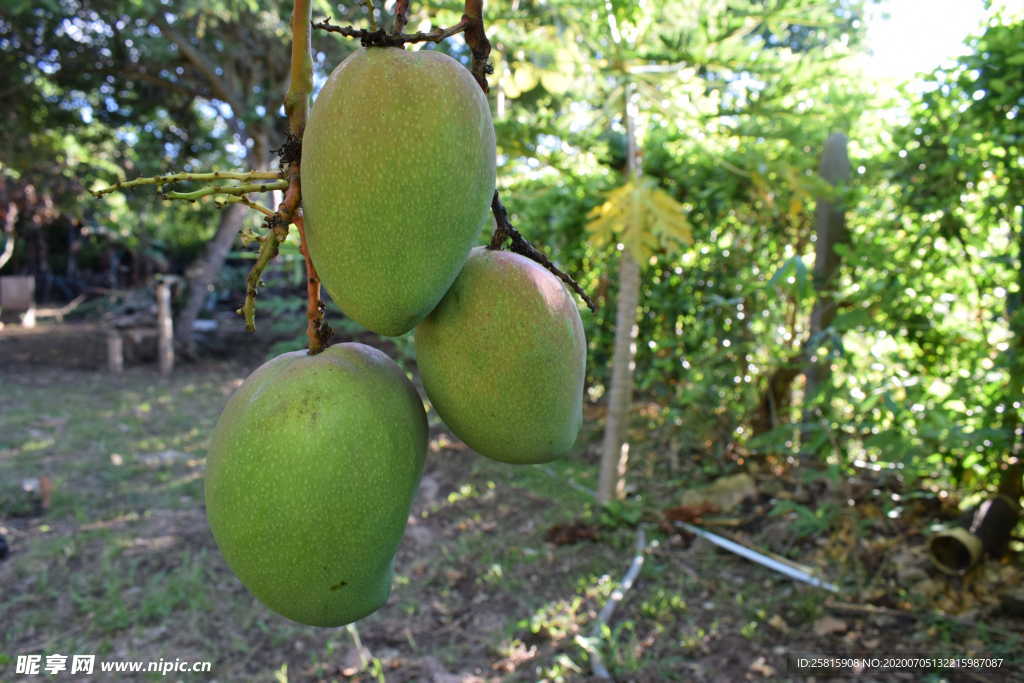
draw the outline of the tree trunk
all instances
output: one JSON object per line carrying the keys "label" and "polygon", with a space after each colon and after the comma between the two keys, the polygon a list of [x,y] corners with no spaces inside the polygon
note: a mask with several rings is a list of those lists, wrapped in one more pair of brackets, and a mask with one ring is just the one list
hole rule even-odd
{"label": "tree trunk", "polygon": [[[620,258],[618,298],[616,304],[616,326],[611,381],[598,484],[598,502],[603,505],[623,496],[626,470],[628,465],[629,445],[625,438],[629,423],[636,344],[636,319],[640,288],[640,266],[628,248],[624,247]],[[624,116],[627,138],[627,181],[640,176],[639,150],[637,146],[631,84],[626,82]]]}
{"label": "tree trunk", "polygon": [[240,204],[232,204],[222,212],[217,233],[207,244],[202,255],[187,272],[188,284],[188,292],[185,304],[179,313],[175,324],[178,342],[186,356],[193,356],[195,352],[195,343],[193,326],[211,286],[217,277],[238,232],[248,209]]}
{"label": "tree trunk", "polygon": [[[806,377],[804,422],[809,420],[809,402],[830,378],[830,364],[816,361],[816,351],[821,342],[821,335],[834,322],[837,306],[831,290],[842,261],[834,247],[847,240],[848,236],[843,209],[838,203],[822,198],[817,202],[815,216],[816,251],[813,277],[817,296],[811,315],[809,336],[802,344],[799,352],[788,359],[771,374],[754,413],[751,424],[754,437],[766,433],[785,422],[791,405],[792,384],[801,373]],[[831,184],[835,185],[849,178],[850,166],[847,154],[847,137],[841,133],[834,133],[826,140],[818,173]]]}
{"label": "tree trunk", "polygon": [[4,249],[0,256],[0,270],[4,267],[13,255],[14,250],[15,230],[15,225],[18,215],[18,210],[17,206],[14,202],[10,202],[5,212],[3,233],[5,237]]}
{"label": "tree trunk", "polygon": [[[1019,503],[1024,493],[1024,424],[1021,420],[1019,403],[1021,394],[1024,393],[1024,359],[1021,354],[1024,349],[1024,311],[1016,295],[1008,291],[1006,307],[1009,326],[1013,334],[1012,342],[1008,352],[1009,379],[1006,393],[1003,399],[1004,407],[1002,426],[1007,433],[1008,445],[1004,468],[1000,477],[999,492]],[[1024,291],[1024,258],[1024,223],[1017,228],[1016,234],[1018,291]],[[1019,201],[1014,203],[1020,215],[1024,215],[1024,206]]]}
{"label": "tree trunk", "polygon": [[[214,237],[207,245],[201,257],[190,266],[186,275],[188,283],[186,302],[177,317],[174,324],[177,341],[186,357],[195,356],[195,339],[193,326],[211,286],[216,279],[247,213],[247,208],[240,204],[232,204],[222,213],[218,229]],[[247,156],[247,161],[253,170],[265,170],[270,156],[268,131],[261,127],[250,129],[252,145]],[[273,202],[272,193],[267,193],[266,202]],[[235,116],[240,117],[245,113],[236,111]]]}
{"label": "tree trunk", "polygon": [[598,500],[602,505],[623,496],[626,470],[628,465],[629,445],[625,438],[629,423],[636,341],[636,311],[639,299],[640,272],[639,265],[628,250],[623,250],[619,270],[619,288],[616,312],[616,329],[608,407],[602,452],[598,490]]}
{"label": "tree trunk", "polygon": [[[817,297],[812,311],[804,372],[806,379],[804,421],[807,421],[809,404],[824,384],[830,380],[830,364],[817,361],[816,352],[821,343],[822,333],[830,327],[836,317],[836,304],[832,290],[842,261],[834,246],[847,241],[848,235],[843,207],[838,203],[822,198],[817,203],[815,217],[816,250],[814,272],[814,281]],[[834,186],[849,179],[850,164],[847,152],[847,137],[841,133],[833,133],[825,143],[819,171],[820,176]]]}
{"label": "tree trunk", "polygon": [[791,407],[792,383],[800,373],[799,366],[802,354],[796,354],[775,370],[769,377],[766,389],[762,394],[751,423],[752,433],[755,437],[770,431],[785,421]]}

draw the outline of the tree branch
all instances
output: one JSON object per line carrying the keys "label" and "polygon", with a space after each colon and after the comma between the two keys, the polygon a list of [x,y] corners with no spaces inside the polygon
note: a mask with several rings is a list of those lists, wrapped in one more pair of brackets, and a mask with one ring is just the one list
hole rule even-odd
{"label": "tree branch", "polygon": [[153,22],[167,39],[176,45],[188,61],[202,74],[209,84],[214,95],[229,105],[237,118],[246,114],[240,94],[233,89],[227,81],[218,74],[212,62],[183,36],[174,29],[167,21],[161,9],[154,15]]}
{"label": "tree branch", "polygon": [[407,43],[432,42],[436,43],[467,30],[468,24],[464,18],[459,23],[447,28],[437,28],[430,32],[420,32],[412,34],[398,33],[387,33],[383,28],[371,30],[354,28],[350,25],[342,27],[331,24],[329,18],[325,18],[318,23],[313,24],[313,28],[342,35],[346,37],[359,39],[363,47],[400,47]]}
{"label": "tree branch", "polygon": [[167,174],[161,176],[141,177],[126,181],[122,181],[98,190],[91,190],[90,193],[97,197],[116,191],[143,185],[153,185],[162,186],[184,181],[206,182],[220,180],[254,181],[259,180],[279,180],[282,176],[281,172],[265,171],[214,171],[193,173],[186,172]]}
{"label": "tree branch", "polygon": [[190,98],[210,98],[210,93],[147,72],[140,69],[122,69],[119,74],[126,79],[144,81],[175,92]]}
{"label": "tree branch", "polygon": [[303,135],[309,108],[309,100],[313,87],[313,70],[311,52],[311,33],[310,29],[311,9],[308,0],[296,0],[291,21],[292,39],[291,54],[291,63],[289,77],[289,88],[285,96],[284,105],[289,124],[289,133],[300,142]]}

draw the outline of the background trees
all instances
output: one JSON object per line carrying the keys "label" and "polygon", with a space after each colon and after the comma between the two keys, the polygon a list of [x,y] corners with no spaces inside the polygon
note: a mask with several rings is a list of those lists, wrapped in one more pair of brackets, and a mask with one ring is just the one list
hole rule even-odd
{"label": "background trees", "polygon": [[[395,669],[412,678],[442,678],[446,662],[467,662],[463,673],[573,679],[603,655],[615,675],[655,681],[690,672],[695,680],[770,678],[792,652],[889,643],[914,651],[922,642],[1019,663],[1019,543],[1009,561],[988,561],[967,579],[942,577],[924,556],[931,527],[997,491],[1020,499],[1022,274],[1020,16],[997,13],[960,60],[883,103],[851,58],[861,49],[864,4],[853,2],[621,2],[492,0],[487,7],[502,194],[516,226],[594,294],[599,310],[583,313],[590,347],[585,429],[576,454],[549,466],[506,468],[477,457],[432,424],[428,470],[398,564],[394,603],[365,623],[351,651],[336,633],[311,632],[272,618],[231,581],[213,548],[201,509],[203,459],[214,416],[233,387],[268,352],[265,338],[231,347],[232,361],[202,359],[159,383],[142,367],[115,377],[1,361],[0,376],[16,390],[0,393],[0,489],[0,531],[11,543],[0,573],[15,621],[0,633],[0,650],[50,652],[95,642],[155,658],[187,651],[220,660],[229,678],[337,677]],[[136,2],[60,3],[6,3],[0,24],[0,224],[15,240],[2,242],[0,273],[36,272],[58,302],[73,274],[119,287],[143,283],[147,272],[182,272],[204,253],[210,265],[233,238],[226,213],[211,205],[163,204],[146,192],[89,199],[84,186],[127,174],[275,163],[252,149],[279,145],[281,84],[271,80],[288,49],[277,9],[248,0],[154,6]],[[711,480],[752,482],[747,499],[723,520],[753,545],[816,568],[850,597],[845,608],[788,579],[693,543],[673,523],[693,517],[692,496]],[[293,299],[262,297],[260,312],[294,309],[275,352],[304,345],[301,293]],[[615,577],[638,557],[644,568],[607,629],[593,618],[616,592]],[[342,333],[384,347],[415,376],[408,338],[372,339],[333,310],[329,319]],[[462,3],[413,6],[410,31],[457,22]],[[351,44],[318,34],[318,82]],[[841,208],[847,221],[830,250],[823,242],[825,205]],[[57,325],[39,331],[51,356],[78,353],[77,339],[56,343]],[[619,377],[632,375],[632,400],[610,406],[617,348]],[[620,270],[626,252],[637,266],[635,304]],[[845,141],[849,179],[840,153],[832,176],[821,157]],[[362,4],[334,15],[337,24],[366,19]],[[229,315],[242,293],[216,284],[225,297],[221,313]],[[613,409],[619,414],[620,435],[601,439]],[[458,38],[434,48],[469,58]],[[629,445],[629,470],[620,477],[621,440]],[[598,480],[601,449],[615,476]],[[284,268],[265,274],[272,289]]]}
{"label": "background trees", "polygon": [[[212,167],[248,167],[258,171],[273,166],[271,148],[282,140],[285,127],[280,111],[289,69],[290,7],[252,2],[184,3],[166,6],[140,2],[59,2],[15,4],[2,23],[6,86],[12,100],[6,129],[5,165],[23,177],[42,171],[74,180],[63,204],[74,217],[107,216],[124,198],[106,200],[102,210],[82,195],[83,188],[117,179],[118,168],[131,175],[155,175],[172,169],[191,170]],[[185,210],[178,208],[165,236],[182,240],[181,222],[189,222],[197,228],[186,237],[193,248],[203,249],[187,269],[189,292],[178,314],[177,330],[187,351],[192,351],[192,325],[246,217],[242,206],[224,208],[216,225],[205,215],[182,220]],[[152,236],[156,201],[149,195],[132,195],[132,215],[120,215],[123,236]],[[318,64],[336,63],[351,47],[333,39],[318,46]],[[75,150],[91,143],[105,147],[97,164],[87,164]],[[48,148],[54,156],[39,154]]]}
{"label": "background trees", "polygon": [[[489,5],[489,34],[494,45],[492,81],[504,200],[524,233],[551,253],[598,298],[598,312],[585,316],[591,348],[588,397],[606,411],[605,474],[617,473],[632,428],[648,432],[641,458],[706,451],[726,460],[745,450],[766,454],[889,458],[970,481],[1017,448],[1020,419],[1013,405],[1020,389],[1018,304],[1020,207],[1018,41],[1020,23],[999,15],[954,71],[934,74],[933,86],[885,121],[872,113],[871,89],[850,62],[864,41],[863,3],[847,1],[572,3],[539,4],[520,0]],[[83,3],[13,3],[0,21],[5,99],[2,153],[7,268],[40,272],[58,298],[66,296],[60,277],[102,266],[108,239],[154,258],[149,270],[185,269],[191,288],[178,307],[183,342],[243,219],[241,210],[166,204],[140,192],[93,201],[81,192],[89,183],[130,175],[215,166],[270,167],[284,128],[278,109],[287,67],[287,11],[255,3],[179,4],[172,8],[122,1]],[[833,250],[844,265],[827,289],[816,288],[814,209],[824,199],[847,207],[850,239]],[[596,220],[615,203],[652,206],[649,196],[622,189],[633,175],[667,199],[664,221]],[[831,190],[817,171],[826,140],[836,132],[848,136],[853,179]],[[457,22],[461,3],[412,8],[410,30]],[[318,79],[352,47],[332,36],[315,35]],[[365,19],[365,7],[316,8],[341,23]],[[834,380],[804,397],[803,370],[831,372]],[[603,496],[624,492],[619,476],[605,476]],[[829,296],[836,316],[830,321],[813,312]],[[465,60],[465,46],[456,39],[439,47]]]}

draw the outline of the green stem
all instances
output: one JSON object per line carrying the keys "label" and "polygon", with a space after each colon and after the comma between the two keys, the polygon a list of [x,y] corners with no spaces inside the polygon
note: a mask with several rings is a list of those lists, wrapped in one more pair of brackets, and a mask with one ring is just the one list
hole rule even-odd
{"label": "green stem", "polygon": [[369,23],[371,31],[376,31],[377,27],[374,14],[375,9],[372,0],[363,0],[363,4],[367,7],[369,15]]}
{"label": "green stem", "polygon": [[252,201],[244,196],[229,196],[217,198],[214,203],[219,207],[223,208],[232,203],[240,203],[267,216],[273,216],[274,212],[270,209],[262,205]]}
{"label": "green stem", "polygon": [[285,111],[289,122],[289,132],[297,139],[301,140],[308,115],[309,103],[313,87],[313,70],[311,52],[311,27],[312,19],[310,0],[295,0],[291,22],[292,38],[290,76],[289,87],[284,100]]}
{"label": "green stem", "polygon": [[97,197],[119,190],[145,185],[167,185],[183,181],[206,182],[221,180],[237,180],[241,181],[272,180],[281,178],[281,173],[273,171],[214,171],[193,173],[184,172],[150,177],[142,177],[118,183],[90,192]]}
{"label": "green stem", "polygon": [[166,199],[192,201],[208,196],[220,194],[233,195],[243,195],[251,193],[259,193],[287,189],[289,184],[285,179],[268,183],[256,183],[232,185],[221,185],[211,186],[188,192],[165,192],[160,195]]}
{"label": "green stem", "polygon": [[280,242],[284,241],[287,231],[282,234],[277,230],[271,230],[262,242],[256,262],[248,274],[246,284],[246,295],[243,306],[236,312],[244,317],[247,331],[255,332],[255,299],[257,290],[261,283],[262,272],[272,259],[278,254]]}

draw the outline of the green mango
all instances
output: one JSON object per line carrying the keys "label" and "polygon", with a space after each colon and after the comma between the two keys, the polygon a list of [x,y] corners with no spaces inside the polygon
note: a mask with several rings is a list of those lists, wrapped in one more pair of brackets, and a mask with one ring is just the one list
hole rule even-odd
{"label": "green mango", "polygon": [[302,350],[277,356],[254,371],[228,401],[213,434],[206,467],[205,496],[209,525],[228,566],[258,599],[275,611],[295,621],[315,626],[338,626],[358,620],[382,606],[389,597],[394,558],[422,472],[427,442],[427,423],[421,399],[400,368],[384,353],[359,343],[347,343],[330,347],[314,357]]}
{"label": "green mango", "polygon": [[303,139],[301,176],[306,235],[310,254],[327,291],[346,315],[377,334],[393,336],[409,331],[433,309],[455,279],[488,216],[495,185],[495,134],[487,99],[468,70],[441,52],[374,47],[356,50],[334,70],[313,105]]}
{"label": "green mango", "polygon": [[558,278],[533,261],[511,252],[474,248],[456,281],[436,309],[415,330],[416,358],[427,395],[442,419],[460,439],[480,454],[503,462],[527,464],[551,461],[571,449],[581,427],[587,341],[575,302]]}

